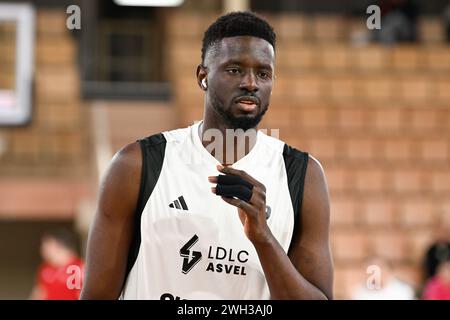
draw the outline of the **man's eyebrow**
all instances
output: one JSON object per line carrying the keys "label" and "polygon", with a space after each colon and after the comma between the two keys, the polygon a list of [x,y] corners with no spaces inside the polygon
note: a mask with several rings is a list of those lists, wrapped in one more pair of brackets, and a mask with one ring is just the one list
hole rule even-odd
{"label": "man's eyebrow", "polygon": [[238,65],[242,65],[242,62],[238,60],[234,59],[229,59],[231,60],[228,60],[222,63],[221,65],[223,66],[231,64]]}
{"label": "man's eyebrow", "polygon": [[[242,66],[243,62],[235,59],[231,59],[226,61],[221,64],[223,66],[230,65],[230,64]],[[262,63],[258,63],[257,67],[263,69],[267,69],[272,70],[272,66],[269,64]]]}

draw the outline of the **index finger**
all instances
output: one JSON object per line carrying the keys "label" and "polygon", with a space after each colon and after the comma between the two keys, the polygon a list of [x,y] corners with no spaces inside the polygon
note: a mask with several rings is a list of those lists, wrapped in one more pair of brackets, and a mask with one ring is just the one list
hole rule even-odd
{"label": "index finger", "polygon": [[264,185],[254,178],[247,173],[245,171],[233,168],[230,166],[226,166],[226,167],[219,165],[217,165],[217,169],[221,172],[227,174],[238,176],[254,185],[254,186],[258,186],[260,188],[265,191],[266,189]]}

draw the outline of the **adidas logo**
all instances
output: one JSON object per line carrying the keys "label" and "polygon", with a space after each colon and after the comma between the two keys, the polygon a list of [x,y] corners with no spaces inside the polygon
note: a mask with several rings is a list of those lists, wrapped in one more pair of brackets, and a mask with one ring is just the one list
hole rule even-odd
{"label": "adidas logo", "polygon": [[169,207],[178,209],[183,210],[188,210],[188,208],[183,196],[179,196],[177,200],[175,200],[169,204]]}

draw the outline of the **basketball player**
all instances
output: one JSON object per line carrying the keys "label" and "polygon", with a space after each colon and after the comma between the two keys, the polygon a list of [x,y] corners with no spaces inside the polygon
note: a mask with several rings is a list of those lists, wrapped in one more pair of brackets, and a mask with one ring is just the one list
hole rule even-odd
{"label": "basketball player", "polygon": [[[274,81],[275,47],[275,33],[267,22],[250,12],[237,12],[222,16],[209,27],[203,37],[202,62],[197,69],[197,81],[205,96],[203,120],[189,127],[156,134],[126,146],[115,155],[101,185],[98,207],[88,241],[86,282],[82,292],[83,299],[332,299],[332,263],[329,242],[329,199],[326,182],[321,165],[309,155],[288,146],[281,141],[255,130],[267,109]],[[210,152],[206,147],[212,142],[205,137],[212,132],[223,134],[224,141],[228,129],[241,129],[237,136],[238,140],[248,132],[255,139],[247,144],[242,157],[233,149],[231,160],[219,158],[220,150],[228,154],[230,147],[223,141],[223,147]]]}

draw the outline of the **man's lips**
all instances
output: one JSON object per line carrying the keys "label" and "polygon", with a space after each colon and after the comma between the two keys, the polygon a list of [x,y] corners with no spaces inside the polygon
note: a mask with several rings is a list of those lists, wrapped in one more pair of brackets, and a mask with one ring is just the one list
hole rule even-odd
{"label": "man's lips", "polygon": [[259,100],[255,97],[249,96],[243,96],[235,99],[235,103],[239,105],[242,110],[246,112],[250,112],[256,109],[259,104]]}

